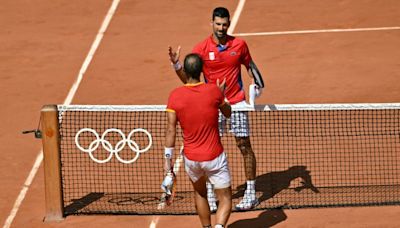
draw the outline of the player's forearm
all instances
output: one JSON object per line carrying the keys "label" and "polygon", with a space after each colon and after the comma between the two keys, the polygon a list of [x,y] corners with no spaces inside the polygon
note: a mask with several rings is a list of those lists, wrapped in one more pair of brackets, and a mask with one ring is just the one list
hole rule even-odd
{"label": "player's forearm", "polygon": [[175,146],[176,129],[177,121],[176,113],[174,111],[171,111],[167,112],[167,120],[168,118],[166,129],[165,143],[165,147],[171,147],[171,148]]}
{"label": "player's forearm", "polygon": [[229,103],[227,102],[224,103],[224,104],[220,106],[220,110],[223,115],[227,118],[230,118],[231,114],[231,107]]}
{"label": "player's forearm", "polygon": [[175,141],[176,133],[176,129],[171,129],[171,127],[168,127],[166,133],[165,143],[165,147],[171,148],[175,147]]}

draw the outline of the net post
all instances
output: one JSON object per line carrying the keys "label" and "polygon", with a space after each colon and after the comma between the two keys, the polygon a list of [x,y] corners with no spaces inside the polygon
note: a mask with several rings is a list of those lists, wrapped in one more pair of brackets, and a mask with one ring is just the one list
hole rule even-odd
{"label": "net post", "polygon": [[47,222],[64,220],[64,209],[61,184],[61,167],[60,138],[57,105],[45,105],[41,111],[41,124],[42,138],[44,161],[45,190],[46,212],[44,220]]}

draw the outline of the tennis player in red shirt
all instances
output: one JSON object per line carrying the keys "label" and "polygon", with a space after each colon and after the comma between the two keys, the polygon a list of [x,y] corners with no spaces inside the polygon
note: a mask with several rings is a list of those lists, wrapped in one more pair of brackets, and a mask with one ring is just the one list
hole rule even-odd
{"label": "tennis player in red shirt", "polygon": [[[166,166],[166,173],[171,172],[171,162],[173,151],[175,145],[176,127],[178,120],[183,131],[184,147],[183,153],[185,169],[192,182],[195,192],[195,197],[196,209],[199,215],[203,227],[211,227],[211,214],[207,198],[206,180],[214,185],[216,195],[219,201],[219,207],[216,213],[216,227],[220,228],[225,226],[230,215],[232,206],[231,181],[227,158],[220,140],[218,125],[218,121],[219,109],[225,117],[230,117],[231,113],[231,106],[224,99],[223,91],[225,84],[224,80],[220,86],[219,81],[215,84],[206,84],[200,81],[200,77],[203,65],[203,62],[200,56],[196,54],[188,54],[184,61],[185,81],[185,85],[174,90],[170,94],[167,107],[168,117],[168,122],[166,134],[165,150]],[[166,189],[169,184],[167,176],[163,181],[162,188]]]}
{"label": "tennis player in red shirt", "polygon": [[[213,34],[195,46],[192,52],[200,55],[204,62],[203,71],[205,82],[209,84],[214,84],[219,80],[226,78],[226,83],[225,98],[230,104],[241,105],[246,105],[246,99],[241,76],[241,65],[244,65],[248,71],[249,75],[253,78],[255,86],[255,94],[259,96],[264,85],[262,78],[256,66],[252,60],[248,47],[245,41],[226,34],[230,24],[230,18],[229,11],[225,8],[219,7],[214,9],[212,17],[212,22]],[[246,188],[243,199],[236,206],[236,210],[248,210],[255,207],[259,204],[256,194],[255,188],[256,168],[256,158],[251,146],[250,139],[248,116],[246,112],[233,112],[231,117],[228,122],[231,126],[230,128],[235,137],[237,145],[243,155],[244,161],[245,173],[247,181]],[[169,56],[175,70],[182,82],[186,83],[186,77],[179,60],[180,47],[175,51],[169,46]],[[219,117],[219,129],[221,134],[225,131],[227,119],[223,116]],[[212,191],[209,190],[208,197],[211,209],[216,209],[215,198]]]}

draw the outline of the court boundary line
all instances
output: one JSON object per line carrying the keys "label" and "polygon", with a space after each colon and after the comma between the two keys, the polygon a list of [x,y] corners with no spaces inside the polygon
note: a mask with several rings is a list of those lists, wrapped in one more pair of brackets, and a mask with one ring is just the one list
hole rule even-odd
{"label": "court boundary line", "polygon": [[[71,88],[64,102],[64,105],[69,105],[72,101],[79,86],[87,69],[91,62],[95,53],[101,42],[115,12],[119,4],[120,0],[113,0],[113,1],[105,17],[99,30],[83,63],[78,74],[77,78]],[[43,160],[43,150],[41,150],[36,158],[35,162],[14,204],[12,209],[3,226],[3,228],[9,228],[14,220],[19,209],[24,199]]]}
{"label": "court boundary line", "polygon": [[230,26],[228,29],[227,33],[229,34],[233,34],[235,28],[238,22],[240,16],[245,4],[246,0],[240,0],[237,6],[231,21]]}
{"label": "court boundary line", "polygon": [[234,36],[264,36],[283,35],[287,35],[304,34],[325,33],[329,33],[350,32],[358,32],[375,31],[396,30],[400,30],[400,27],[396,26],[392,26],[394,27],[381,27],[361,28],[357,28],[337,29],[329,29],[309,30],[304,30],[284,31],[265,32],[245,33],[241,33],[231,34]]}

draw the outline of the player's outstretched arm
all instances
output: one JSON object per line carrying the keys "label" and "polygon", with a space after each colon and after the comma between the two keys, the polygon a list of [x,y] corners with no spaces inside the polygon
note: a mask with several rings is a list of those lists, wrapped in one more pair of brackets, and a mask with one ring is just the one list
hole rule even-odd
{"label": "player's outstretched arm", "polygon": [[175,143],[176,129],[176,125],[177,121],[175,112],[168,112],[168,120],[166,132],[165,143],[164,157],[165,159],[164,168],[165,176],[163,181],[161,185],[161,187],[167,196],[168,196],[172,195],[173,187],[175,176],[173,172],[172,162],[172,158],[174,150]]}
{"label": "player's outstretched arm", "polygon": [[180,79],[185,85],[186,81],[186,76],[183,70],[182,64],[179,61],[181,47],[179,45],[176,51],[175,52],[171,46],[169,46],[168,50],[169,58],[174,69],[176,73]]}
{"label": "player's outstretched arm", "polygon": [[167,172],[171,171],[172,164],[171,163],[172,158],[173,154],[173,149],[175,146],[176,128],[177,120],[176,113],[174,112],[167,112],[168,121],[166,130],[165,143],[165,158],[164,171]]}

